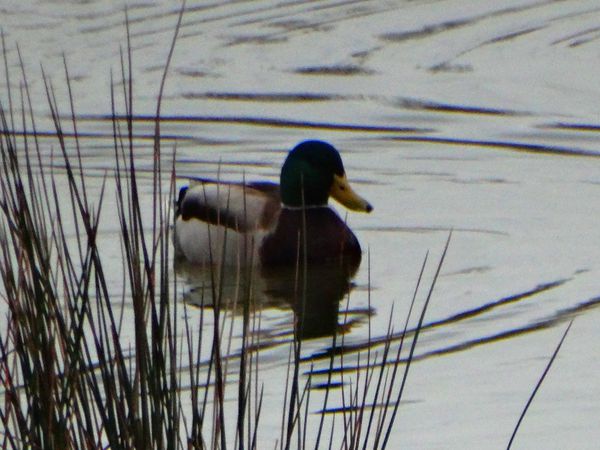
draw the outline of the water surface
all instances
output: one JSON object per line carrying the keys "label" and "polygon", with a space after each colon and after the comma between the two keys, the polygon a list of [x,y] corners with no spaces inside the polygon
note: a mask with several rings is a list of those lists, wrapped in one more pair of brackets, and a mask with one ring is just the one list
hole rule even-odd
{"label": "water surface", "polygon": [[[517,438],[516,448],[597,448],[600,410],[598,304],[600,293],[600,179],[598,62],[600,5],[593,1],[507,1],[499,3],[458,1],[303,1],[189,2],[166,86],[161,127],[165,165],[174,158],[180,186],[188,176],[213,176],[217,171],[226,180],[276,180],[286,152],[301,139],[325,138],[341,150],[349,178],[376,209],[371,215],[346,215],[367,253],[346,300],[354,320],[345,335],[345,344],[356,352],[369,340],[384,336],[392,312],[395,331],[401,329],[425,254],[430,251],[424,284],[430,281],[451,229],[453,238],[433,296],[393,438],[394,448],[502,448],[569,319],[575,317],[574,325]],[[61,162],[52,156],[53,128],[49,118],[40,63],[52,80],[58,100],[69,111],[62,55],[68,64],[78,116],[86,175],[99,189],[104,173],[114,167],[109,79],[120,79],[120,49],[126,46],[123,5],[109,1],[31,2],[4,1],[0,23],[7,43],[13,92],[19,89],[18,43],[32,93],[38,130],[47,133],[44,166],[61,169]],[[133,53],[136,162],[144,189],[151,193],[153,116],[156,96],[179,9],[169,1],[129,4]],[[263,308],[263,331],[277,343],[264,351],[264,378],[284,377],[289,348],[285,345],[291,324],[291,308],[277,304]],[[328,365],[319,356],[332,344],[329,338],[307,339],[302,355],[318,369]],[[114,236],[118,225],[109,219],[114,199],[107,195],[103,233],[106,253],[120,259]],[[271,385],[265,401],[280,404],[283,393]],[[280,415],[264,413],[263,421],[278,426]],[[1,78],[3,102],[7,103],[5,76]],[[116,293],[122,274],[114,272]]]}

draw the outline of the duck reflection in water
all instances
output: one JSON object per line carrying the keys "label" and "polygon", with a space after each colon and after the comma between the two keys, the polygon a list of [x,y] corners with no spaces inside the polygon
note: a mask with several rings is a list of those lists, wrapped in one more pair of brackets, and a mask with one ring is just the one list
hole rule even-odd
{"label": "duck reflection in water", "polygon": [[[252,310],[256,310],[272,308],[292,311],[298,338],[305,339],[329,336],[339,333],[338,320],[340,304],[353,287],[352,277],[356,269],[334,263],[308,265],[305,270],[286,267],[274,268],[262,268],[258,272],[254,271],[249,277],[232,268],[226,268],[222,279],[215,268],[196,266],[180,260],[176,265],[177,273],[184,277],[189,287],[184,296],[184,301],[199,307],[214,307],[217,302],[222,311],[235,308],[236,313],[241,314],[243,310],[243,301],[250,302]],[[282,335],[291,334],[295,329],[288,322]],[[277,334],[277,330],[262,330]]]}
{"label": "duck reflection in water", "polygon": [[[323,141],[303,141],[290,151],[282,167],[279,185],[270,182],[238,183],[226,183],[198,178],[180,190],[175,219],[174,238],[176,254],[179,259],[202,267],[212,267],[207,280],[195,286],[212,286],[216,268],[223,270],[221,286],[231,284],[234,292],[243,292],[243,278],[250,280],[251,292],[261,307],[271,304],[289,304],[296,313],[297,329],[302,337],[322,336],[335,333],[339,302],[350,290],[352,278],[361,262],[361,247],[354,233],[327,203],[331,196],[352,211],[370,212],[373,208],[369,203],[353,191],[347,179],[340,155],[334,147]],[[199,303],[207,306],[207,298],[212,297],[217,290],[196,287],[205,299]],[[259,266],[260,277],[248,275],[256,272],[245,268]],[[200,269],[186,271],[194,278],[202,274]]]}

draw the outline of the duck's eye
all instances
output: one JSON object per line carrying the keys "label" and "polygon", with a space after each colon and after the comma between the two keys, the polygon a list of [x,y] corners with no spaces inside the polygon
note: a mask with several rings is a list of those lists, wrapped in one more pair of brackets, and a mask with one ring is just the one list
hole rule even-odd
{"label": "duck's eye", "polygon": [[339,185],[339,188],[341,191],[345,191],[346,187],[343,185]]}

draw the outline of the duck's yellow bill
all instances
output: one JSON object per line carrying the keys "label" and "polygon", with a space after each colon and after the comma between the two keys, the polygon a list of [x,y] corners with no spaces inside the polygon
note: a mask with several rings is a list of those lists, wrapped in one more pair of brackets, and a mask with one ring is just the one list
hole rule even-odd
{"label": "duck's yellow bill", "polygon": [[351,210],[365,212],[371,212],[373,208],[370,203],[360,196],[356,194],[349,184],[345,175],[342,176],[334,175],[334,181],[330,191],[330,196],[332,197],[347,208]]}

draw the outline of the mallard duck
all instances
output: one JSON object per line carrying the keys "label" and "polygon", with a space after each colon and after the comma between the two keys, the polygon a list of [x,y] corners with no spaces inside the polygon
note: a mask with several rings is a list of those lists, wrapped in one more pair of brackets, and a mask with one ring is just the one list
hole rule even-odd
{"label": "mallard duck", "polygon": [[333,146],[323,141],[310,140],[302,142],[290,151],[282,167],[279,185],[270,182],[232,183],[201,179],[191,180],[190,185],[181,188],[177,202],[174,235],[176,252],[190,262],[203,264],[220,263],[224,257],[227,265],[257,263],[265,267],[290,266],[300,262],[321,263],[342,260],[357,268],[361,258],[361,247],[355,235],[333,209],[327,205],[331,196],[350,210],[369,212],[373,209],[370,203],[355,193],[348,183],[340,155]]}

